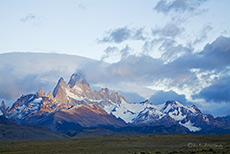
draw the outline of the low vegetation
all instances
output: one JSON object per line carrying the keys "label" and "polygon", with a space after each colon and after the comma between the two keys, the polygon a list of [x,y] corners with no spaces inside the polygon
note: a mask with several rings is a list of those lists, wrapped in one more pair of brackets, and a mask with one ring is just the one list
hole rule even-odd
{"label": "low vegetation", "polygon": [[97,153],[104,154],[108,153],[115,154],[120,154],[125,153],[135,154],[170,153],[187,153],[185,154],[194,153],[198,153],[203,154],[210,153],[230,153],[230,135],[176,135],[142,135],[118,136],[96,137],[87,137],[63,139],[47,140],[34,140],[12,141],[0,141],[0,153],[6,154],[13,153],[77,153]]}

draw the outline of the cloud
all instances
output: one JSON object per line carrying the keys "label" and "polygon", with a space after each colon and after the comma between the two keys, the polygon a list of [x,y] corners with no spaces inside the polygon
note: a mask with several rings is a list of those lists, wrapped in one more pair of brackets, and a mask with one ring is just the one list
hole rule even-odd
{"label": "cloud", "polygon": [[48,82],[43,82],[42,79],[41,81],[37,75],[27,75],[22,78],[19,78],[15,73],[14,75],[12,71],[4,70],[0,70],[8,73],[1,73],[0,80],[0,99],[2,99],[8,101],[15,101],[15,99],[22,95],[22,94],[34,92],[40,88],[42,87],[46,89],[50,86],[50,83]]}
{"label": "cloud", "polygon": [[145,54],[150,55],[153,53],[157,53],[159,56],[164,62],[165,63],[171,62],[184,55],[184,54],[188,54],[192,52],[193,50],[193,48],[184,46],[182,44],[178,44],[174,39],[168,38],[166,38],[162,37],[164,38],[154,39],[150,41],[146,41],[143,47],[143,50]]}
{"label": "cloud", "polygon": [[144,28],[140,28],[138,29],[132,31],[134,31],[133,34],[132,39],[137,40],[146,40],[146,36],[143,36],[147,34],[144,32]]}
{"label": "cloud", "polygon": [[207,39],[208,35],[208,33],[214,28],[209,25],[205,25],[200,32],[200,36],[196,38],[197,39],[193,41],[193,44],[196,44],[202,42]]}
{"label": "cloud", "polygon": [[[178,79],[178,81],[182,81],[180,77],[191,77],[189,76],[191,75],[195,77],[195,73],[190,70],[193,69],[198,69],[202,72],[207,71],[211,71],[220,72],[228,66],[230,65],[229,56],[230,58],[230,52],[229,48],[230,44],[230,38],[220,36],[212,43],[205,46],[204,50],[199,53],[186,52],[186,53],[173,61],[168,63],[164,63],[163,59],[158,59],[145,55],[130,55],[116,63],[111,64],[105,67],[100,65],[102,63],[93,64],[99,72],[99,76],[103,76],[105,77],[100,79],[106,82],[107,81],[135,81],[133,82],[140,81],[153,81],[157,79],[165,78]],[[90,79],[92,75],[92,81],[97,73],[94,71],[95,75],[90,73],[89,77]],[[175,53],[177,48],[180,49],[180,45],[175,47]],[[166,50],[173,50],[171,47]],[[89,69],[88,73],[89,72],[94,72]],[[86,72],[89,68],[85,68]],[[192,79],[188,78],[188,82]],[[93,66],[90,66],[91,69]]]}
{"label": "cloud", "polygon": [[83,9],[83,10],[87,8],[86,7],[84,4],[80,3],[78,6],[78,8]]}
{"label": "cloud", "polygon": [[132,92],[130,92],[118,91],[126,100],[128,102],[141,102],[147,99],[145,99],[145,98],[136,93]]}
{"label": "cloud", "polygon": [[152,33],[154,36],[157,35],[163,37],[167,37],[174,38],[179,35],[184,31],[184,29],[179,27],[175,24],[171,23],[166,24],[164,27],[161,28],[158,28],[152,29]]}
{"label": "cloud", "polygon": [[151,40],[147,40],[144,44],[143,48],[143,52],[148,55],[152,55],[155,58],[162,58],[166,64],[167,63],[170,62],[176,59],[184,54],[188,52],[192,52],[193,48],[191,48],[191,46],[186,44],[186,45],[181,44],[176,41],[182,34],[184,31],[185,30],[172,22],[171,22],[169,23],[168,23],[164,26],[160,28],[158,27],[152,29],[152,33],[153,39]]}
{"label": "cloud", "polygon": [[[109,87],[110,89],[119,90],[137,93],[140,95],[145,97],[146,99],[150,97],[150,101],[155,104],[164,102],[168,100],[177,100],[184,104],[190,105],[193,101],[200,109],[206,113],[210,113],[216,115],[222,115],[221,110],[229,106],[229,99],[225,97],[229,96],[229,89],[230,59],[229,61],[230,53],[230,38],[228,37],[221,36],[204,47],[202,51],[194,53],[191,48],[183,49],[188,51],[179,57],[167,63],[166,64],[162,58],[154,58],[145,54],[136,55],[130,54],[116,63],[109,64],[105,65],[100,62],[92,63],[81,68],[86,76],[88,82],[94,85],[100,85],[100,87]],[[172,52],[173,48],[174,47],[166,48],[166,52]],[[175,44],[175,49],[173,52],[179,51],[180,47],[176,50],[177,45]],[[136,100],[134,96],[132,100]]]}
{"label": "cloud", "polygon": [[173,11],[174,12],[179,12],[179,13],[187,11],[193,11],[203,3],[207,0],[198,0],[194,1],[186,0],[174,0],[169,2],[166,0],[160,0],[156,5],[154,8],[157,12],[160,12],[166,14]]}
{"label": "cloud", "polygon": [[205,51],[204,52],[210,53],[211,56],[216,56],[212,54],[215,52],[216,52],[220,51],[223,54],[221,58],[225,58],[223,57],[227,58],[224,60],[228,61],[230,59],[228,59],[230,55],[230,38],[224,37],[225,36],[221,36],[217,38],[213,43],[209,44],[207,44],[204,48]]}
{"label": "cloud", "polygon": [[24,17],[19,20],[22,22],[27,22],[35,19],[37,17],[31,13],[30,13]]}
{"label": "cloud", "polygon": [[180,95],[173,91],[157,91],[156,93],[149,98],[149,101],[153,104],[157,104],[155,105],[165,103],[167,101],[171,100],[178,101],[184,104],[187,102],[186,97],[185,99],[185,95]]}
{"label": "cloud", "polygon": [[[154,58],[150,56],[146,55],[133,55],[131,54],[122,59],[118,62],[110,64],[105,66],[100,63],[94,63],[82,68],[87,77],[89,82],[94,84],[99,83],[103,83],[103,85],[112,85],[116,87],[125,82],[130,83],[130,84],[134,83],[138,86],[133,90],[143,87],[148,87],[154,90],[166,90],[164,91],[176,90],[175,92],[180,91],[180,94],[184,92],[184,90],[186,94],[192,94],[197,93],[214,82],[215,79],[218,78],[224,74],[229,73],[230,63],[229,59],[230,55],[230,49],[229,51],[230,42],[230,38],[220,36],[213,42],[205,46],[204,50],[199,53],[195,53],[188,51],[192,49],[186,48],[182,48],[179,46],[173,46],[176,48],[171,47],[166,49],[166,51],[171,52],[176,52],[181,50],[189,50],[184,54],[172,61],[165,63],[162,59],[158,58]],[[161,89],[154,89],[159,87]]]}
{"label": "cloud", "polygon": [[123,28],[119,28],[112,30],[106,32],[106,36],[102,39],[98,41],[101,43],[105,43],[110,42],[120,43],[127,40],[144,40],[146,39],[144,32],[144,28],[134,29],[130,29],[127,27],[121,27]]}
{"label": "cloud", "polygon": [[173,40],[169,39],[165,39],[163,43],[161,45],[159,49],[164,52],[163,53],[161,56],[161,57],[166,63],[169,62],[173,61],[179,57],[180,57],[184,54],[189,53],[191,53],[193,49],[186,47],[184,47],[184,46],[180,44],[175,44],[177,43]]}
{"label": "cloud", "polygon": [[190,53],[188,53],[185,55],[172,62],[172,64],[174,67],[191,69],[192,68],[198,68],[203,70],[214,70],[219,71],[230,65],[230,59],[229,61],[230,53],[230,38],[226,37],[220,36],[215,41],[210,44],[207,44],[201,52],[196,54]]}
{"label": "cloud", "polygon": [[38,16],[31,13],[28,14],[24,17],[23,17],[19,20],[21,23],[28,24],[32,26],[39,26],[40,25],[45,21],[43,16]]}
{"label": "cloud", "polygon": [[202,98],[206,100],[208,102],[212,102],[210,101],[217,102],[227,102],[230,106],[230,85],[229,87],[230,80],[230,76],[226,76],[228,77],[224,77],[219,80],[217,80],[210,86],[203,89],[202,90],[199,94],[192,96],[195,98]]}
{"label": "cloud", "polygon": [[120,50],[116,47],[115,46],[111,47],[112,46],[107,47],[104,51],[104,53],[101,58],[101,60],[109,63],[113,63],[117,62],[123,58],[127,57],[130,53],[131,49],[127,44],[125,48],[124,46],[124,48]]}

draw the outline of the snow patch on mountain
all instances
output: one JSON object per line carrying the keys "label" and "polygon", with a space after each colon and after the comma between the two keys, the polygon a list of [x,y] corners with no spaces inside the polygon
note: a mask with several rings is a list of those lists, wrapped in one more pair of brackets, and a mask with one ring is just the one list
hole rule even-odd
{"label": "snow patch on mountain", "polygon": [[161,111],[157,109],[153,106],[150,106],[146,107],[143,111],[142,110],[134,120],[133,118],[133,122],[137,123],[141,123],[144,124],[142,123],[148,124],[148,123],[153,121],[154,120],[159,120],[163,118],[166,114],[162,113]]}
{"label": "snow patch on mountain", "polygon": [[79,96],[71,92],[70,91],[69,89],[65,89],[65,91],[68,97],[69,97],[75,100],[80,101],[84,100],[84,98],[83,97],[79,97]]}
{"label": "snow patch on mountain", "polygon": [[187,128],[191,131],[194,132],[199,131],[202,129],[199,127],[194,126],[194,125],[195,124],[191,123],[190,119],[189,121],[183,124],[184,123],[179,122],[179,124]]}
{"label": "snow patch on mountain", "polygon": [[185,106],[177,101],[167,101],[164,105],[164,107],[160,110],[164,113],[167,114],[173,119],[177,121],[181,121],[187,117],[189,115],[187,114],[193,115],[197,115],[197,112],[195,108],[193,107],[189,107]]}
{"label": "snow patch on mountain", "polygon": [[192,113],[196,113],[196,111],[193,107],[189,107],[185,106],[177,101],[167,101],[165,104],[165,108],[163,110],[164,113],[169,113],[170,110],[177,108],[184,108],[192,112]]}
{"label": "snow patch on mountain", "polygon": [[124,101],[120,102],[122,103],[117,105],[109,112],[118,118],[120,118],[124,120],[125,122],[130,123],[131,123],[134,118],[138,115],[140,111],[141,111],[146,107],[142,104],[136,103],[127,103],[127,102],[123,100]]}
{"label": "snow patch on mountain", "polygon": [[202,115],[203,120],[204,120],[208,123],[209,123],[209,119],[208,119],[207,115]]}
{"label": "snow patch on mountain", "polygon": [[[110,114],[111,114],[117,117],[117,118],[121,118],[122,119],[126,122],[128,123],[132,123],[134,118],[136,118],[139,114],[142,111],[147,107],[156,107],[148,102],[142,103],[129,103],[122,99],[122,102],[119,104],[115,105],[115,106],[110,112],[109,110]],[[108,113],[108,110],[107,111]]]}
{"label": "snow patch on mountain", "polygon": [[[184,118],[186,118],[186,115],[182,115],[181,108],[179,108],[178,110],[174,110],[173,112],[169,112],[168,115],[175,120],[177,121],[180,121],[183,120]],[[180,110],[178,111],[178,110]]]}

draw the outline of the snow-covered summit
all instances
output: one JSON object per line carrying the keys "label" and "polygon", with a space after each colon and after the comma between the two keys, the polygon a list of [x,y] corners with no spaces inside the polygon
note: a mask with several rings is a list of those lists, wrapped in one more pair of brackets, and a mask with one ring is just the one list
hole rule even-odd
{"label": "snow-covered summit", "polygon": [[172,111],[178,110],[182,110],[180,111],[184,113],[181,114],[186,114],[183,112],[190,112],[194,113],[198,112],[194,109],[195,105],[191,106],[193,107],[188,107],[184,105],[177,101],[167,101],[164,105],[164,106],[161,111],[165,113],[174,112]]}

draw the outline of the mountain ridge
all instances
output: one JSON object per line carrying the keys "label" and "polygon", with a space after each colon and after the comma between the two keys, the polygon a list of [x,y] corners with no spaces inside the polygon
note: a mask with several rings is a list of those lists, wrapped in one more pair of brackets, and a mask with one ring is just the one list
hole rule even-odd
{"label": "mountain ridge", "polygon": [[[168,101],[163,104],[157,106],[152,104],[147,100],[139,103],[128,103],[123,96],[116,92],[110,93],[109,88],[103,88],[98,91],[92,91],[89,85],[82,74],[76,73],[70,77],[68,84],[61,77],[53,91],[54,92],[45,93],[44,89],[40,88],[36,94],[23,95],[13,104],[11,108],[6,108],[2,102],[2,104],[0,109],[7,117],[15,120],[22,124],[33,124],[44,126],[48,128],[57,130],[60,129],[64,131],[69,130],[65,125],[71,126],[71,129],[81,130],[84,127],[95,127],[103,125],[106,126],[120,127],[133,126],[161,126],[171,127],[177,125],[189,129],[190,132],[198,132],[206,129],[225,128],[230,128],[229,122],[221,118],[215,118],[211,115],[204,114],[194,105],[190,107],[185,106],[179,102],[175,101]],[[71,118],[72,116],[76,118]]]}

